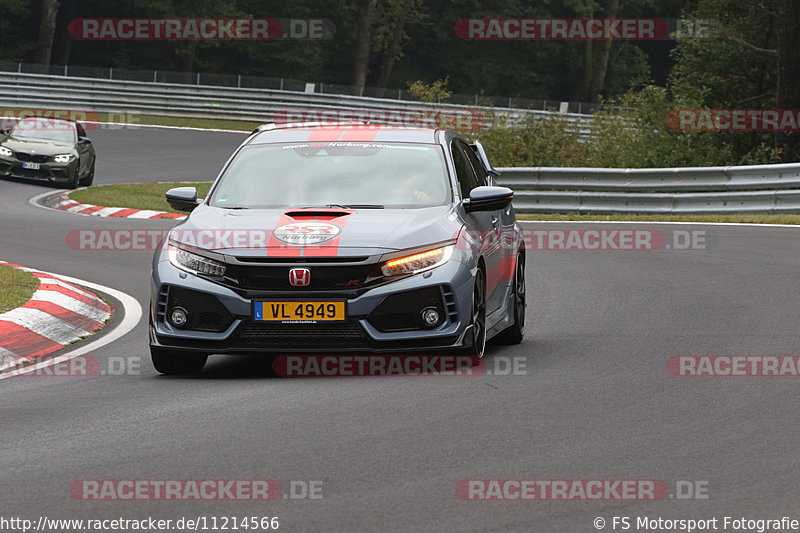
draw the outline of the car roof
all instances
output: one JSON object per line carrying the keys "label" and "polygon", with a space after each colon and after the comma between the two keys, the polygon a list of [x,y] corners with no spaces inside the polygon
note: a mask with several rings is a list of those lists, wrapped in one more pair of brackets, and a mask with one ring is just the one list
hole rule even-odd
{"label": "car roof", "polygon": [[25,115],[20,117],[19,117],[18,121],[30,119],[65,122],[75,124],[79,123],[77,121],[72,119],[63,117],[32,115]]}
{"label": "car roof", "polygon": [[289,123],[280,125],[270,124],[260,126],[255,130],[249,144],[324,142],[402,142],[435,144],[438,130],[429,128],[415,128],[353,122],[351,123]]}
{"label": "car roof", "polygon": [[76,121],[71,119],[58,117],[49,117],[33,115],[26,115],[21,117],[16,121],[15,125],[25,121],[33,120],[38,122],[51,123],[58,123],[69,124],[76,127],[80,124]]}

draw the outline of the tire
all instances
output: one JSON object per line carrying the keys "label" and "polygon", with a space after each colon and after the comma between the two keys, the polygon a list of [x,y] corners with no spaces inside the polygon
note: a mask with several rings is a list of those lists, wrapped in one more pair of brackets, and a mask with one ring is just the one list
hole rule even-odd
{"label": "tire", "polygon": [[486,290],[485,275],[482,269],[478,268],[475,278],[475,282],[473,290],[471,325],[472,337],[472,346],[465,349],[465,354],[479,358],[483,358],[485,352],[486,338]]}
{"label": "tire", "polygon": [[93,182],[94,178],[95,168],[95,162],[97,161],[93,161],[92,166],[87,176],[80,180],[79,183],[82,186],[91,186]]}
{"label": "tire", "polygon": [[502,344],[518,344],[522,342],[524,336],[525,330],[526,295],[525,284],[525,255],[518,252],[514,280],[514,289],[512,294],[513,304],[514,324],[506,328],[495,337],[498,342]]}
{"label": "tire", "polygon": [[79,186],[79,182],[80,178],[79,179],[78,169],[76,169],[75,174],[70,181],[65,183],[63,187],[70,189],[75,189]]}
{"label": "tire", "polygon": [[178,375],[195,374],[200,372],[206,363],[208,356],[207,354],[195,354],[155,347],[150,347],[152,361],[155,368],[159,373],[169,375]]}

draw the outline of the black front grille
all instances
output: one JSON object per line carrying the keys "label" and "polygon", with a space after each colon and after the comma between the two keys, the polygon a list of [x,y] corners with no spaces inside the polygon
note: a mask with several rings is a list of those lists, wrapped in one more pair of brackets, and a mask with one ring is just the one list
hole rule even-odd
{"label": "black front grille", "polygon": [[337,322],[319,322],[311,324],[302,323],[288,324],[278,322],[250,321],[243,323],[238,332],[240,343],[248,345],[257,345],[267,348],[279,347],[326,348],[334,349],[340,347],[358,345],[364,343],[366,339],[365,333],[359,324],[352,320]]}
{"label": "black front grille", "polygon": [[183,307],[188,313],[188,321],[181,329],[188,329],[202,331],[223,332],[230,326],[234,319],[230,312],[222,305],[216,297],[210,294],[191,290],[180,287],[171,287],[169,291],[167,310],[167,318],[174,307]]}
{"label": "black front grille", "polygon": [[25,169],[20,166],[11,168],[11,174],[15,176],[27,178],[42,179],[50,177],[50,172],[45,169],[37,170]]}
{"label": "black front grille", "polygon": [[20,161],[25,162],[44,163],[49,162],[50,156],[37,154],[30,154],[23,152],[15,152],[15,157]]}
{"label": "black front grille", "polygon": [[446,308],[449,322],[453,323],[457,322],[458,316],[455,295],[452,291],[451,286],[442,286],[442,291],[444,298]]}
{"label": "black front grille", "polygon": [[169,293],[170,285],[163,285],[160,290],[158,296],[156,308],[156,320],[162,322],[166,321],[167,312],[167,308]]}
{"label": "black front grille", "polygon": [[375,328],[382,332],[428,329],[422,320],[421,314],[422,310],[428,307],[435,307],[439,313],[441,324],[447,317],[442,300],[442,292],[438,286],[434,286],[395,294],[386,297],[370,315],[368,320]]}
{"label": "black front grille", "polygon": [[292,290],[309,291],[349,289],[357,289],[366,285],[371,281],[376,279],[381,275],[376,264],[367,264],[365,265],[319,265],[307,266],[310,270],[310,283],[306,286],[294,286],[289,283],[289,270],[294,266],[284,265],[279,266],[268,265],[229,265],[226,274],[226,281],[241,289],[250,290]]}

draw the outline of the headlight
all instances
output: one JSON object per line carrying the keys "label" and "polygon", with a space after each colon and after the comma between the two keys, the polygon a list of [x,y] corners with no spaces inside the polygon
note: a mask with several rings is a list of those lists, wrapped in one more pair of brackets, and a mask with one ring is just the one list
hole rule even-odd
{"label": "headlight", "polygon": [[172,245],[168,245],[168,255],[170,263],[176,267],[194,274],[203,274],[215,276],[224,276],[227,267],[221,263],[187,251]]}
{"label": "headlight", "polygon": [[61,163],[67,163],[71,161],[74,157],[73,155],[69,154],[60,154],[53,157],[54,162]]}
{"label": "headlight", "polygon": [[406,274],[414,274],[437,267],[447,262],[452,256],[454,245],[447,246],[422,252],[391,260],[384,263],[380,270],[384,276],[392,276]]}
{"label": "headlight", "polygon": [[12,156],[13,154],[13,152],[9,149],[5,147],[0,147],[0,156]]}

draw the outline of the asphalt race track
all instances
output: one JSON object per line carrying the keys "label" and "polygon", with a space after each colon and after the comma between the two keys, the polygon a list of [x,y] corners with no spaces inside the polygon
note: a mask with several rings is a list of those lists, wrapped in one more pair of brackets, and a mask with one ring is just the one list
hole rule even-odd
{"label": "asphalt race track", "polygon": [[[130,333],[92,354],[102,362],[114,358],[141,363],[134,372],[80,378],[29,376],[0,380],[0,424],[3,515],[27,518],[147,518],[279,516],[281,531],[499,531],[590,532],[599,516],[611,531],[613,516],[685,519],[800,517],[797,377],[686,378],[669,375],[666,360],[675,355],[792,355],[800,353],[797,306],[800,229],[778,227],[630,225],[662,231],[706,231],[707,249],[643,251],[531,251],[527,265],[528,306],[526,342],[518,346],[491,346],[486,367],[511,360],[524,362],[524,373],[473,377],[279,378],[257,357],[212,357],[200,377],[172,378],[157,375],[150,364],[145,319]],[[68,247],[65,236],[73,229],[164,229],[173,222],[86,217],[34,207],[28,200],[50,188],[22,182],[0,180],[0,259],[113,287],[136,298],[147,313],[151,251],[80,251]],[[142,128],[90,131],[98,152],[97,183],[212,179],[244,134]],[[278,479],[286,494],[291,481],[322,481],[322,498],[266,502],[80,501],[70,496],[69,484],[82,479],[218,479]],[[662,479],[674,497],[678,481],[707,482],[707,499],[666,498],[658,501],[461,501],[454,492],[458,481],[470,479]],[[565,224],[535,224],[528,228],[575,228]]]}

